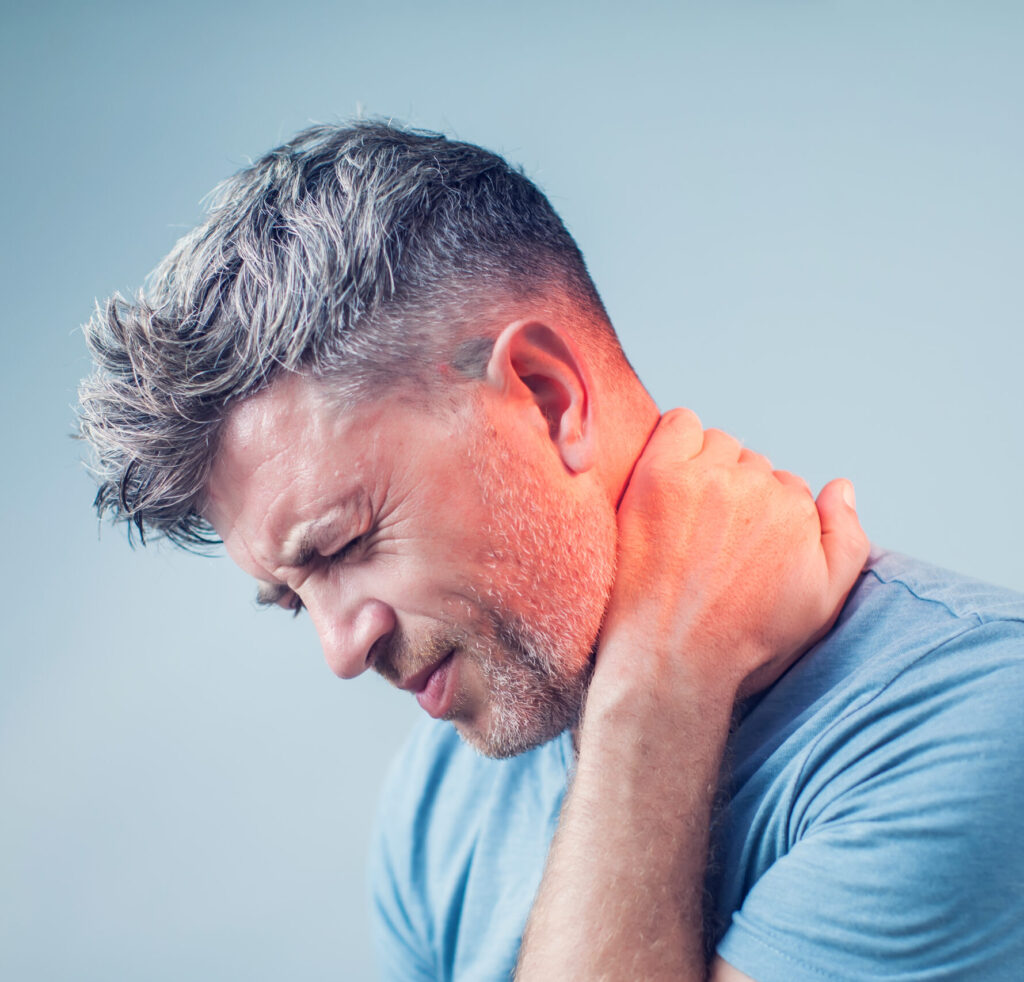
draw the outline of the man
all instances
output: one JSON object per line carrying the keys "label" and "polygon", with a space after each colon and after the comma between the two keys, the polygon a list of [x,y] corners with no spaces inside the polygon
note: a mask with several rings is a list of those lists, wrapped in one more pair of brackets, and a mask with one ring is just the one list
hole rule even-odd
{"label": "man", "polygon": [[545,979],[1017,978],[1024,960],[1023,863],[1015,844],[1024,793],[1021,710],[1024,687],[1024,605],[1021,598],[868,549],[847,481],[832,481],[814,502],[804,483],[682,410],[661,416],[626,361],[576,247],[541,192],[502,160],[478,148],[374,123],[306,131],[223,184],[206,222],[180,242],[133,304],[115,296],[86,329],[99,369],[83,386],[81,428],[96,453],[100,509],[187,546],[222,540],[230,556],[259,582],[260,601],[310,613],[331,669],[346,679],[371,668],[415,696],[429,715],[388,778],[373,859],[375,929],[388,978]]}

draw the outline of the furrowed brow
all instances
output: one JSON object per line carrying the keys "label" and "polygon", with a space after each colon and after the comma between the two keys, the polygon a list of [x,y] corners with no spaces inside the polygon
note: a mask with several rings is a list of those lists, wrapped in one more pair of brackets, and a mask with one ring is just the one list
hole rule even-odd
{"label": "furrowed brow", "polygon": [[[301,568],[312,562],[319,555],[316,544],[321,529],[317,524],[302,528],[297,546],[283,556],[283,565],[293,568]],[[259,606],[275,606],[292,592],[287,586],[275,583],[260,581],[257,589],[256,602]]]}
{"label": "furrowed brow", "polygon": [[302,530],[298,544],[294,551],[289,553],[283,557],[283,565],[293,568],[301,568],[307,565],[318,555],[315,543],[319,530],[317,526],[307,526]]}

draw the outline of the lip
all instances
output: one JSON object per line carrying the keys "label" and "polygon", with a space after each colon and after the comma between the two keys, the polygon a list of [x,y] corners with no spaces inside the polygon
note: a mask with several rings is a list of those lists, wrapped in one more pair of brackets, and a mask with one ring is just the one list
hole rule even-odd
{"label": "lip", "polygon": [[417,694],[424,689],[429,679],[438,668],[451,657],[455,649],[451,649],[438,661],[429,665],[413,675],[398,683],[397,688]]}
{"label": "lip", "polygon": [[422,672],[409,681],[421,682],[420,687],[416,693],[416,698],[421,707],[433,718],[439,719],[445,716],[449,711],[453,697],[454,687],[452,680],[454,650],[427,672],[426,677],[421,680]]}

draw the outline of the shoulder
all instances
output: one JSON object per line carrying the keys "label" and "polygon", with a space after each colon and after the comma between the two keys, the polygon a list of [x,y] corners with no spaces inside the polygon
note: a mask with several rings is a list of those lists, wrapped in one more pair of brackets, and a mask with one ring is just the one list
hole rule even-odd
{"label": "shoulder", "polygon": [[1006,780],[1024,769],[1024,596],[894,554],[876,552],[844,624],[813,657],[849,670],[828,692],[816,727],[809,727],[800,762],[799,793],[804,828],[846,812],[856,800],[904,814],[904,806],[913,800],[920,809],[956,799],[958,821],[985,811],[986,802],[1020,806],[1021,782]]}
{"label": "shoulder", "polygon": [[382,792],[382,805],[401,807],[408,803],[416,803],[433,793],[440,784],[456,782],[463,771],[473,771],[477,756],[463,744],[450,724],[425,718],[413,728],[388,768]]}
{"label": "shoulder", "polygon": [[874,738],[881,747],[899,735],[930,739],[929,719],[951,735],[958,731],[953,719],[957,714],[966,726],[981,703],[995,712],[976,712],[975,725],[997,731],[1024,703],[1024,596],[893,553],[875,550],[830,633],[790,669],[776,684],[745,707],[741,724],[731,740],[738,785],[752,778],[752,787],[763,792],[763,780],[798,774],[805,780],[815,764],[824,764],[824,772],[835,774],[848,755],[843,750],[845,740]]}
{"label": "shoulder", "polygon": [[498,760],[482,756],[467,745],[449,723],[425,719],[414,728],[388,770],[381,797],[379,823],[422,841],[446,835],[445,830],[457,825],[459,836],[464,837],[474,828],[473,815],[483,815],[493,808],[500,808],[505,815],[518,804],[527,809],[549,807],[552,794],[558,795],[564,787],[572,756],[570,736],[566,733],[533,750],[509,759]]}
{"label": "shoulder", "polygon": [[951,740],[1001,729],[1012,721],[1019,723],[1024,697],[1024,596],[1006,588],[995,586],[892,553],[874,553],[865,577],[867,582],[854,600],[846,631],[837,632],[836,645],[857,652],[864,666],[858,666],[862,687],[845,715],[859,716],[861,724],[878,716],[891,721],[885,729],[888,740],[914,731],[927,735],[940,728]]}
{"label": "shoulder", "polygon": [[[862,605],[885,604],[905,607],[903,612],[924,619],[945,619],[978,624],[995,621],[1024,623],[1024,594],[976,579],[897,553],[876,548],[872,550],[861,583],[851,596],[850,603],[855,611]],[[894,617],[901,611],[891,610]]]}
{"label": "shoulder", "polygon": [[[451,724],[425,719],[416,725],[388,769],[378,806],[377,821],[377,836],[402,863],[424,863],[427,858],[423,845],[442,848],[447,852],[455,845],[451,842],[438,843],[438,836],[465,838],[467,814],[484,805],[488,796],[488,787],[493,777],[493,762],[480,757],[462,742]],[[414,878],[427,871],[410,869],[407,873]]]}
{"label": "shoulder", "polygon": [[[439,977],[438,924],[439,885],[434,872],[437,856],[458,847],[459,824],[453,821],[466,787],[474,784],[475,761],[449,725],[425,719],[414,728],[388,769],[378,805],[368,867],[374,939],[381,976],[388,979],[433,979]],[[463,846],[472,838],[462,835]],[[439,834],[450,841],[438,843]]]}
{"label": "shoulder", "polygon": [[462,742],[451,725],[427,720],[416,727],[389,770],[381,798],[370,861],[370,882],[379,956],[385,966],[401,951],[410,956],[386,978],[417,978],[409,964],[429,965],[433,977],[500,977],[511,973],[525,919],[538,885],[564,791],[571,748],[567,734],[530,752],[508,760],[484,759]]}
{"label": "shoulder", "polygon": [[734,915],[721,947],[722,956],[760,980],[839,977],[936,977],[951,970],[958,977],[1010,978],[1024,956],[1023,857],[1018,845],[1024,802],[1024,597],[893,554],[875,553],[834,631],[749,714],[740,767],[748,782],[732,803],[744,820],[737,828]]}

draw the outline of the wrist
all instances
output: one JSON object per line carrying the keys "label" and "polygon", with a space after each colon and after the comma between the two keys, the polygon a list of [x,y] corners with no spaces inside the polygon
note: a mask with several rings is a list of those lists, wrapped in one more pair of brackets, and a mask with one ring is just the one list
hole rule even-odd
{"label": "wrist", "polygon": [[598,665],[586,700],[575,742],[581,762],[586,758],[600,758],[603,766],[633,771],[685,760],[695,764],[698,758],[706,758],[715,769],[728,732],[741,682],[724,672],[707,671],[683,659],[652,672],[644,657],[634,657],[632,665],[616,665],[613,671],[600,671],[611,667]]}
{"label": "wrist", "polygon": [[698,721],[709,715],[729,717],[738,698],[747,686],[751,665],[761,665],[766,661],[754,642],[735,642],[676,640],[666,644],[653,637],[628,637],[621,635],[601,644],[586,701],[583,721],[610,727],[643,726],[667,714],[682,723],[691,718]]}

